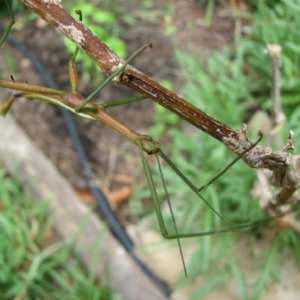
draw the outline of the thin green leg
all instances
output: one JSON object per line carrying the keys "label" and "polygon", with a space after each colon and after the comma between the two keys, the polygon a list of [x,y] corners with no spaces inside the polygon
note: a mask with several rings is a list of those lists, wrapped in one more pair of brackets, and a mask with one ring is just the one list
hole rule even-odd
{"label": "thin green leg", "polygon": [[[146,176],[148,184],[151,194],[155,211],[156,213],[159,224],[160,229],[162,234],[165,238],[169,238],[169,236],[166,228],[164,223],[163,216],[161,212],[160,206],[157,195],[153,180],[148,162],[144,155],[144,151],[141,143],[138,144],[141,158],[143,166]],[[158,164],[160,173],[163,180],[163,184],[169,207],[171,214],[174,227],[176,234],[177,237],[173,237],[177,239],[177,241],[183,266],[186,278],[187,276],[187,271],[184,259],[182,248],[180,242],[175,219],[170,201],[169,195],[167,191],[166,186],[162,172],[158,156],[156,155],[155,155],[157,159]]]}
{"label": "thin green leg", "polygon": [[5,116],[9,110],[16,99],[16,97],[13,93],[8,100],[3,103],[0,103],[0,115]]}
{"label": "thin green leg", "polygon": [[118,106],[135,102],[143,100],[147,98],[147,96],[141,95],[137,95],[139,96],[135,96],[119,100],[110,102],[101,103],[101,107],[103,107],[105,109],[111,107],[113,107]]}
{"label": "thin green leg", "polygon": [[229,164],[219,173],[214,177],[207,183],[200,188],[197,189],[198,193],[199,192],[206,190],[207,187],[219,178],[226,172],[238,161],[248,152],[254,148],[262,139],[263,136],[261,132],[259,132],[259,137],[257,141],[254,144],[239,155]]}
{"label": "thin green leg", "polygon": [[150,169],[148,162],[144,155],[144,151],[141,142],[137,145],[139,146],[139,150],[143,166],[147,180],[151,195],[153,202],[154,208],[158,219],[159,225],[161,232],[164,237],[168,238],[168,233],[164,223],[159,203],[158,198],[154,184]]}
{"label": "thin green leg", "polygon": [[[178,236],[178,232],[175,218],[171,203],[169,194],[167,188],[167,187],[163,174],[161,165],[158,154],[155,154],[156,159],[157,161],[159,173],[162,180],[162,182],[168,205],[170,213],[171,213],[172,220],[176,235]],[[181,246],[180,239],[178,238],[176,238],[179,249],[181,258],[182,261],[185,274],[186,278],[187,276],[187,271],[184,259],[183,251]],[[145,160],[145,157],[144,158]]]}
{"label": "thin green leg", "polygon": [[14,15],[12,10],[11,5],[9,0],[6,0],[6,4],[8,8],[9,12],[11,18],[9,24],[8,24],[6,29],[3,35],[0,40],[0,48],[1,48],[9,33],[12,27],[15,22]]}
{"label": "thin green leg", "polygon": [[[213,212],[223,221],[228,228],[226,231],[231,231],[233,230],[223,217],[215,210],[205,198],[201,195],[196,186],[193,185],[188,179],[176,166],[165,154],[160,148],[159,154],[165,161],[174,171],[190,188],[193,192],[197,194]],[[183,234],[183,236],[181,237],[197,236],[197,234],[189,235]],[[204,235],[212,233],[210,232],[201,234],[199,235]],[[217,231],[213,231],[214,234]]]}
{"label": "thin green leg", "polygon": [[107,77],[105,81],[88,96],[80,105],[75,108],[76,113],[77,112],[80,112],[87,103],[90,102],[93,97],[99,92],[109,83],[113,80],[113,78],[122,72],[130,62],[144,50],[151,45],[149,44],[146,45],[140,48],[131,55],[120,68]]}

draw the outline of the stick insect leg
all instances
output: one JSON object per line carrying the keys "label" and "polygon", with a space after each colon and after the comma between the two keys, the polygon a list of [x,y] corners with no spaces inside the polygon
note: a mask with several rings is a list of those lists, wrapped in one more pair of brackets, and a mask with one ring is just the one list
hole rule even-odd
{"label": "stick insect leg", "polygon": [[[138,144],[140,155],[147,180],[153,203],[154,208],[158,221],[160,230],[163,237],[167,239],[176,239],[177,241],[183,266],[186,278],[187,276],[187,272],[182,249],[180,241],[180,238],[196,237],[201,236],[224,232],[232,231],[232,229],[215,209],[202,197],[195,186],[185,177],[168,157],[164,154],[162,150],[155,147],[152,149],[156,149],[154,153],[157,160],[160,177],[161,177],[167,201],[170,211],[175,232],[175,234],[169,234],[165,225],[158,198],[157,194],[153,180],[149,164],[144,154],[145,150],[141,141]],[[229,227],[224,229],[218,230],[213,230],[204,232],[188,233],[178,233],[177,227],[169,196],[167,189],[165,180],[163,175],[162,168],[160,163],[159,156],[161,156],[185,183],[207,204],[225,223]],[[233,229],[239,228],[238,229],[247,227],[250,225],[248,224],[238,226]],[[257,222],[249,224],[251,225],[255,225]],[[151,152],[150,150],[145,152]]]}
{"label": "stick insect leg", "polygon": [[[165,154],[160,148],[159,154],[165,161],[175,172],[190,188],[193,192],[194,192],[200,197],[202,201],[204,201],[207,206],[221,219],[228,228],[226,231],[231,231],[233,230],[223,217],[215,210],[205,198],[201,195],[196,186],[192,184],[192,183],[176,166]],[[217,231],[213,230],[215,231],[203,232],[205,233],[185,234],[180,234],[180,237],[185,237],[198,236],[207,235],[212,233],[216,233]]]}
{"label": "stick insect leg", "polygon": [[9,11],[10,17],[10,21],[6,28],[4,33],[0,40],[0,49],[6,39],[12,27],[15,22],[14,15],[12,10],[11,5],[9,0],[4,1],[6,2],[7,7]]}
{"label": "stick insect leg", "polygon": [[229,164],[218,174],[214,177],[207,183],[200,188],[196,189],[199,191],[197,192],[205,191],[207,187],[219,178],[226,172],[238,161],[248,152],[254,148],[262,139],[263,136],[261,132],[259,132],[259,137],[257,141],[239,155]]}
{"label": "stick insect leg", "polygon": [[14,102],[17,98],[17,97],[14,92],[7,101],[6,99],[6,101],[4,103],[0,103],[0,115],[5,116],[11,107]]}
{"label": "stick insect leg", "polygon": [[[243,155],[252,149],[260,142],[263,134],[259,133],[259,137],[257,141],[242,153],[235,159],[222,171],[201,188],[199,189],[189,180],[164,153],[160,148],[158,155],[159,154],[165,161],[175,172],[191,189],[193,191],[202,199],[205,203],[225,224],[228,228],[227,229],[215,230],[206,232],[187,234],[179,234],[179,237],[184,237],[201,236],[219,232],[219,233],[241,228],[248,227],[250,224],[240,226],[232,228],[225,220],[210,204],[200,193],[200,191],[205,190],[209,185],[215,181],[227,171],[231,167],[239,160],[243,157]],[[160,165],[159,164],[160,171],[160,175],[164,183],[163,174]],[[166,189],[166,185],[164,188]]]}
{"label": "stick insect leg", "polygon": [[[144,169],[147,179],[148,184],[151,194],[153,202],[153,204],[157,217],[158,220],[161,233],[165,238],[169,238],[169,236],[166,228],[164,222],[160,207],[159,201],[157,195],[153,180],[148,162],[144,155],[144,151],[141,143],[138,144],[141,158]],[[163,184],[165,189],[166,197],[167,195],[167,200],[171,214],[174,227],[176,235],[176,237],[175,237],[177,241],[184,270],[186,278],[187,276],[187,271],[185,263],[182,249],[178,233],[175,219],[171,205],[169,195],[166,188],[165,182],[163,179]],[[160,163],[157,154],[155,154],[159,166],[160,168]],[[158,169],[161,171],[161,168]]]}
{"label": "stick insect leg", "polygon": [[[164,153],[161,149],[160,149],[158,153],[159,156],[165,160],[165,161],[175,172],[191,189],[193,191],[199,196],[202,201],[204,201],[209,208],[218,215],[221,220],[225,223],[228,228],[211,230],[209,231],[190,233],[182,233],[171,235],[163,236],[168,239],[183,238],[196,237],[214,234],[219,233],[223,233],[231,231],[233,231],[236,229],[241,229],[249,227],[258,225],[262,222],[269,222],[269,221],[274,219],[273,217],[259,220],[249,223],[240,225],[233,227],[229,226],[229,225],[224,219],[205,199],[199,192],[196,186],[192,184],[192,182],[188,180],[188,179],[175,165]],[[159,175],[163,176],[162,170],[161,170]]]}
{"label": "stick insect leg", "polygon": [[107,77],[105,81],[88,96],[82,103],[75,108],[76,113],[77,112],[80,112],[88,102],[90,102],[93,97],[99,92],[109,83],[113,80],[114,77],[121,73],[132,60],[148,47],[151,47],[151,44],[148,44],[144,46],[135,51],[125,62],[120,68]]}
{"label": "stick insect leg", "polygon": [[[202,236],[211,234],[224,232],[231,231],[232,229],[220,214],[204,199],[197,189],[187,178],[164,153],[160,148],[155,154],[157,160],[159,171],[160,176],[162,180],[163,186],[170,211],[175,231],[175,234],[169,234],[165,225],[158,198],[157,194],[153,180],[148,162],[144,155],[144,151],[143,147],[142,142],[139,142],[138,145],[141,158],[153,202],[154,209],[156,213],[161,233],[164,238],[169,239],[176,239],[178,244],[179,249],[186,277],[187,273],[186,266],[184,260],[181,244],[179,239],[182,238]],[[167,163],[184,182],[206,203],[223,221],[229,228],[218,230],[214,230],[205,232],[187,233],[178,233],[175,219],[166,185],[161,166],[159,159],[160,155]],[[248,224],[236,227],[241,228],[247,227],[250,225]]]}
{"label": "stick insect leg", "polygon": [[135,96],[119,100],[111,102],[109,102],[101,103],[101,106],[105,109],[111,107],[119,106],[122,105],[139,101],[146,99],[147,99],[147,97],[143,95],[137,95],[139,96]]}
{"label": "stick insect leg", "polygon": [[[206,203],[208,207],[214,211],[225,223],[229,227],[227,228],[207,231],[203,232],[187,233],[180,233],[178,234],[176,229],[176,234],[171,235],[167,234],[163,234],[164,237],[168,239],[174,239],[190,237],[194,237],[208,235],[218,233],[223,233],[237,229],[242,229],[257,226],[263,223],[266,223],[271,221],[286,214],[286,212],[272,217],[262,219],[252,222],[245,224],[239,225],[234,227],[230,227],[224,219],[205,199],[200,193],[197,187],[190,182],[187,178],[163,152],[160,148],[156,153],[163,158],[166,162],[185,183]],[[259,132],[259,138],[252,146],[247,149],[241,154],[230,164],[219,174],[215,177],[208,183],[210,184],[217,179],[223,174],[246,153],[255,147],[259,143],[262,138],[262,134]],[[167,196],[169,202],[169,198],[164,178],[161,166],[159,162],[158,163],[159,171],[164,187],[165,192]],[[291,211],[300,210],[300,203],[294,207]],[[153,195],[152,197],[157,198],[157,195]],[[206,187],[207,185],[203,186]]]}

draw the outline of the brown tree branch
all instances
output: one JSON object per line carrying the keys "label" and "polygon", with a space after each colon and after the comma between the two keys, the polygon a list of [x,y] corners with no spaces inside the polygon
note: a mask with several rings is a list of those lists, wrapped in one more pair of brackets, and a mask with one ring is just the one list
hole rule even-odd
{"label": "brown tree branch", "polygon": [[[129,65],[126,69],[126,71],[122,73],[113,80],[115,83],[125,85],[148,97],[178,115],[183,119],[202,130],[208,133],[221,142],[224,136],[234,138],[238,138],[238,132],[215,120],[180,97],[172,92],[164,88],[158,83]],[[124,60],[119,57],[111,50],[88,29],[80,21],[75,19],[66,11],[62,7],[59,3],[61,1],[49,0],[20,0],[27,6],[39,15],[50,24],[58,28],[61,32],[72,40],[105,72],[110,75],[124,64]]]}
{"label": "brown tree branch", "polygon": [[[164,88],[158,83],[144,74],[140,72],[130,65],[128,65],[123,72],[114,79],[115,83],[127,86],[148,97],[179,116],[183,119],[222,142],[225,146],[237,154],[241,154],[247,149],[251,147],[252,143],[247,139],[246,132],[247,126],[244,126],[242,130],[235,130],[216,120],[206,114],[172,92]],[[62,33],[73,41],[108,74],[111,74],[123,65],[124,61],[120,58],[79,21],[73,18],[61,5],[59,0],[19,0],[50,24],[58,28]],[[291,156],[286,149],[274,153],[270,148],[264,148],[258,145],[243,156],[243,160],[252,168],[262,168],[270,170],[270,178],[273,185],[289,187],[299,181],[292,173],[287,171],[291,161]]]}

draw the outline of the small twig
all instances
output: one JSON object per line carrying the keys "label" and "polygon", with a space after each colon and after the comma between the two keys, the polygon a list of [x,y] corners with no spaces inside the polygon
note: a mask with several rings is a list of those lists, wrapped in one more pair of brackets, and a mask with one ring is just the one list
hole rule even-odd
{"label": "small twig", "polygon": [[274,126],[274,127],[271,132],[271,136],[274,136],[283,125],[286,119],[286,118],[282,110],[281,103],[281,96],[280,92],[281,82],[281,75],[280,70],[281,64],[280,60],[281,50],[282,50],[280,45],[276,44],[271,44],[267,46],[267,53],[271,56],[272,60],[272,90],[271,95],[273,106],[272,104],[273,112],[272,110],[272,115]]}
{"label": "small twig", "polygon": [[[296,169],[292,166],[288,180],[288,182],[279,184],[282,187],[276,195],[270,185],[277,185],[274,181],[274,176],[269,178],[269,182],[266,182],[267,175],[265,171],[263,175],[259,169],[257,172],[259,180],[258,185],[260,185],[261,194],[258,198],[261,206],[271,215],[277,215],[278,213],[282,213],[282,209],[287,205],[290,210],[296,199],[294,194],[297,188],[299,180]],[[280,45],[273,44],[267,46],[267,53],[272,57],[272,89],[271,93],[272,103],[272,120],[273,128],[270,133],[269,138],[269,145],[273,146],[275,140],[275,136],[285,123],[286,118],[282,110],[281,103],[281,94],[280,90],[281,82],[281,75],[280,71],[281,63],[280,61],[281,49]],[[282,149],[282,153],[288,154],[289,151],[294,149],[294,135],[292,131],[290,131],[287,143]],[[279,222],[286,224],[286,226],[292,226],[292,224],[298,224],[294,218],[296,217],[292,214],[282,217]],[[286,165],[288,166],[292,165],[292,157],[291,155],[286,158]],[[262,191],[269,191],[266,193]]]}

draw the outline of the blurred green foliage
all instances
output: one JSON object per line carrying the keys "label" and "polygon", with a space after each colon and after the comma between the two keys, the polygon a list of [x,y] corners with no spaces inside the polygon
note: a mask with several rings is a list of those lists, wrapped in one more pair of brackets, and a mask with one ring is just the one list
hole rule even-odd
{"label": "blurred green foliage", "polygon": [[300,90],[300,80],[299,76],[300,58],[299,31],[300,21],[298,17],[300,10],[300,0],[281,0],[276,3],[271,10],[264,2],[258,2],[256,14],[253,15],[249,36],[241,41],[237,55],[246,62],[248,83],[246,87],[251,93],[256,104],[265,109],[270,109],[271,105],[270,97],[271,79],[271,75],[270,58],[263,54],[267,44],[271,44],[278,43],[282,48],[281,62],[282,60],[281,96],[281,100],[285,114],[287,115],[288,121],[283,132],[286,139],[288,130],[294,130],[297,148],[299,147],[300,139],[299,123],[300,117],[300,109],[299,104],[300,98],[299,94]]}
{"label": "blurred green foliage", "polygon": [[45,201],[38,203],[31,198],[28,194],[23,191],[20,181],[10,178],[7,174],[5,170],[0,168],[0,250],[1,254],[0,259],[0,300],[23,299],[64,299],[68,300],[85,299],[106,299],[119,300],[121,298],[111,292],[109,288],[101,288],[97,285],[93,274],[92,267],[90,271],[85,270],[80,262],[73,254],[74,243],[76,236],[72,237],[68,240],[46,246],[49,238],[49,221],[47,217],[49,206],[49,201]]}

